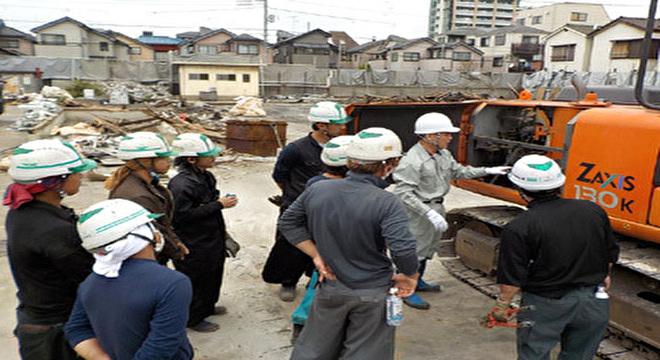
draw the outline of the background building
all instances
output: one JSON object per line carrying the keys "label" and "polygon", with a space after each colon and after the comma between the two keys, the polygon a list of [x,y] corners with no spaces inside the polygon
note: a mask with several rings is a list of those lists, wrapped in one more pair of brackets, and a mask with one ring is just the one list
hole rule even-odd
{"label": "background building", "polygon": [[567,2],[538,7],[522,9],[514,13],[514,22],[518,25],[529,26],[543,30],[548,32],[552,32],[567,24],[584,26],[588,25],[593,27],[600,26],[607,24],[610,20],[603,5],[599,4]]}
{"label": "background building", "polygon": [[486,29],[509,26],[512,24],[513,14],[517,9],[519,4],[519,0],[432,0],[431,5],[429,19],[429,36],[433,38],[437,38],[439,34],[459,28],[470,27]]}

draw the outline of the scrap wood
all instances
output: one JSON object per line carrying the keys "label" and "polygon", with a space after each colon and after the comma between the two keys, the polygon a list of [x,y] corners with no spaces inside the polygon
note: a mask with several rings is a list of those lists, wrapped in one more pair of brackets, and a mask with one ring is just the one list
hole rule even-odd
{"label": "scrap wood", "polygon": [[150,115],[167,123],[173,126],[178,129],[202,133],[212,139],[217,140],[223,140],[225,136],[221,133],[216,131],[209,130],[200,125],[192,123],[177,115],[174,119],[169,117],[163,116],[156,111],[152,107],[148,107],[145,111]]}
{"label": "scrap wood", "polygon": [[93,114],[90,115],[93,117],[96,124],[97,125],[102,127],[113,132],[123,135],[127,134],[127,132],[120,127],[114,124],[109,121],[105,120],[98,116]]}

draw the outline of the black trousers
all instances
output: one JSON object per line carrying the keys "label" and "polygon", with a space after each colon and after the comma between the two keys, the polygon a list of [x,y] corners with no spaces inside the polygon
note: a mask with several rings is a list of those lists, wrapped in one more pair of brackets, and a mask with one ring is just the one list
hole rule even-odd
{"label": "black trousers", "polygon": [[64,337],[63,324],[51,325],[41,325],[19,324],[16,328],[14,332],[19,342],[19,351],[20,355],[23,360],[71,360],[78,359],[76,354]]}
{"label": "black trousers", "polygon": [[276,233],[276,239],[265,264],[262,273],[262,277],[265,282],[275,284],[282,284],[283,286],[292,287],[296,286],[302,275],[306,273],[310,276],[314,267],[312,259],[307,255],[287,241],[279,229]]}
{"label": "black trousers", "polygon": [[191,279],[193,294],[189,310],[189,315],[188,326],[195,326],[209,316],[213,315],[215,306],[219,299],[225,263],[225,257],[223,257],[215,263],[208,264],[204,266],[198,266],[191,269],[191,266],[183,266],[177,267],[177,270],[185,274]]}

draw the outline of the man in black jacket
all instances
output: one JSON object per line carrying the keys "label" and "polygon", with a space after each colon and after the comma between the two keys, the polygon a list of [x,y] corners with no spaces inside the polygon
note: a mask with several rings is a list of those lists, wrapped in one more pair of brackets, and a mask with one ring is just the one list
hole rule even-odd
{"label": "man in black jacket", "polygon": [[[280,215],[289,207],[304,190],[307,180],[322,173],[322,163],[320,158],[323,145],[330,139],[340,135],[344,132],[346,125],[351,119],[340,104],[333,102],[319,102],[310,109],[308,119],[312,124],[313,131],[306,136],[295,141],[284,147],[278,157],[272,177],[283,192],[280,210]],[[289,302],[294,300],[296,295],[296,286],[303,273],[307,272],[311,273],[313,266],[309,257],[289,243],[277,229],[275,243],[264,266],[262,277],[268,283],[281,284],[279,296],[281,300]]]}
{"label": "man in black jacket", "polygon": [[489,316],[501,321],[507,321],[507,311],[514,295],[522,290],[522,310],[518,316],[518,321],[533,325],[517,329],[517,347],[519,359],[549,359],[550,353],[557,343],[561,342],[560,359],[592,359],[607,327],[609,303],[606,292],[610,284],[610,268],[617,261],[619,249],[614,237],[607,214],[596,204],[585,200],[565,199],[558,197],[565,178],[556,162],[544,156],[536,155],[527,155],[518,160],[509,174],[509,179],[520,188],[521,196],[529,203],[528,210],[506,225],[502,234],[497,278],[500,285],[500,295]]}
{"label": "man in black jacket", "polygon": [[173,142],[173,146],[180,152],[174,162],[180,172],[173,177],[168,186],[174,197],[174,207],[173,226],[177,235],[191,252],[183,259],[174,261],[176,269],[189,277],[192,283],[193,291],[188,325],[191,329],[201,332],[212,332],[217,330],[220,326],[205,320],[208,316],[225,314],[226,310],[223,306],[214,306],[219,299],[225,260],[225,224],[221,210],[235,206],[238,200],[236,196],[220,197],[215,177],[207,170],[213,166],[220,149],[207,137],[200,134],[186,133],[178,136]]}
{"label": "man in black jacket", "polygon": [[63,327],[68,318],[74,303],[78,286],[92,270],[93,258],[81,245],[81,241],[76,230],[76,217],[73,211],[61,204],[63,196],[76,194],[80,188],[82,173],[97,166],[93,161],[84,159],[70,144],[54,139],[32,141],[19,146],[12,155],[9,174],[15,182],[8,187],[3,203],[10,207],[6,220],[8,258],[14,280],[18,289],[17,326],[14,332],[18,339],[21,359],[56,360],[77,359],[76,355],[64,338]]}

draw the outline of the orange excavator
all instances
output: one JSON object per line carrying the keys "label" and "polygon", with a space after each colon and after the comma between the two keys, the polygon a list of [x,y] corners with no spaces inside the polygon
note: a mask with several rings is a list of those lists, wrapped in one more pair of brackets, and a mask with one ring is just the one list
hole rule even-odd
{"label": "orange excavator", "polygon": [[[627,351],[635,358],[660,360],[660,105],[647,101],[647,97],[658,96],[657,90],[643,88],[655,22],[654,18],[658,0],[652,0],[635,89],[606,87],[588,88],[573,77],[572,99],[560,94],[560,101],[532,100],[531,92],[523,91],[516,100],[471,100],[455,102],[394,102],[354,103],[346,108],[353,117],[352,132],[373,126],[387,127],[398,133],[407,149],[417,141],[412,131],[415,118],[430,111],[444,112],[462,130],[458,139],[450,148],[457,160],[464,164],[475,166],[511,165],[522,156],[535,153],[550,156],[561,164],[567,178],[563,192],[564,197],[590,200],[599,204],[608,214],[621,246],[620,260],[613,270],[613,284],[610,290],[611,304],[611,322],[602,357],[609,358],[607,352],[620,356]],[[456,255],[455,259],[443,261],[450,273],[488,295],[496,296],[497,287],[492,276],[497,268],[499,236],[503,227],[525,208],[518,206],[482,206],[452,210],[446,215],[451,228],[444,234],[444,246],[438,253]],[[477,180],[457,180],[455,186],[520,205],[526,205],[511,183],[504,176],[493,176]]]}

